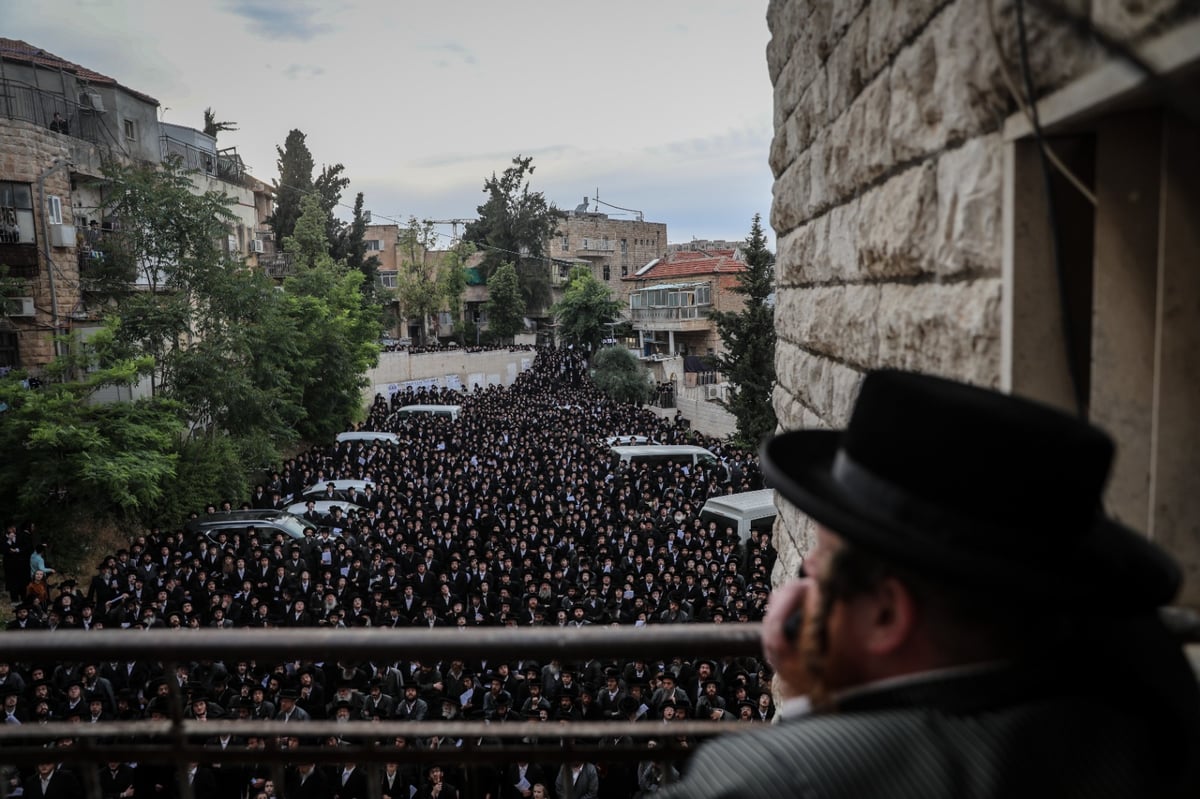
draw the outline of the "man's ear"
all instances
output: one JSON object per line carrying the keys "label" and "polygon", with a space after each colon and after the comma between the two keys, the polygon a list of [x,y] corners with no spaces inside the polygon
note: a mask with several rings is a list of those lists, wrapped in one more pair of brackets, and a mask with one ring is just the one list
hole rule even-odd
{"label": "man's ear", "polygon": [[914,596],[906,584],[894,577],[884,577],[877,585],[873,592],[861,598],[867,606],[863,611],[868,615],[864,620],[866,624],[864,644],[869,653],[876,656],[893,654],[909,642],[916,628],[918,611]]}

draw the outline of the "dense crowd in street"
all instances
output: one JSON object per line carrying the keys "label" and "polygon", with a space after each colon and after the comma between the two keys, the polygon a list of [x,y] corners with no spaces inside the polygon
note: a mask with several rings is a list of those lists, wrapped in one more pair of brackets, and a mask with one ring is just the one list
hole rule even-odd
{"label": "dense crowd in street", "polygon": [[[612,403],[592,386],[581,353],[539,348],[533,366],[506,388],[408,390],[375,400],[361,429],[398,433],[400,444],[356,441],[308,449],[288,461],[255,490],[246,507],[282,508],[306,488],[340,479],[368,480],[369,487],[351,496],[329,489],[348,511],[319,519],[323,531],[299,542],[231,531],[210,539],[158,528],[103,560],[86,586],[67,579],[50,588],[53,570],[16,521],[6,529],[5,580],[17,610],[8,629],[72,629],[98,634],[110,628],[307,627],[458,627],[642,625],[757,621],[764,611],[775,553],[769,534],[740,543],[735,531],[701,523],[698,510],[711,495],[761,488],[757,458],[637,407]],[[188,717],[336,721],[472,719],[533,724],[575,720],[631,719],[662,723],[681,718],[764,722],[774,714],[766,667],[752,658],[614,660],[599,654],[582,662],[534,662],[515,652],[506,661],[471,661],[449,651],[438,660],[239,662],[199,661],[167,674],[159,663],[135,661],[44,664],[0,662],[6,724],[166,717],[172,680],[178,685]],[[512,797],[559,796],[569,779],[575,797],[625,797],[652,792],[668,766],[651,760],[641,763],[521,763],[481,769],[471,781],[477,796]],[[366,772],[351,763],[335,769],[292,762],[284,786],[275,786],[267,769],[220,764],[220,748],[264,746],[261,738],[212,739],[213,760],[193,766],[189,779],[198,797],[366,797]],[[724,461],[721,470],[674,465],[630,466],[611,460],[604,437],[639,434],[662,443],[701,443]],[[455,796],[466,787],[464,772],[450,750],[445,761],[430,769],[394,764],[383,772],[383,796]],[[105,796],[173,796],[176,774],[167,766],[114,763],[100,770]],[[397,415],[402,405],[459,403],[460,419]],[[50,779],[32,771],[10,775],[15,787],[79,782],[62,768]],[[396,746],[455,749],[462,742],[430,738],[417,727]],[[193,515],[202,518],[241,503],[224,502]]]}

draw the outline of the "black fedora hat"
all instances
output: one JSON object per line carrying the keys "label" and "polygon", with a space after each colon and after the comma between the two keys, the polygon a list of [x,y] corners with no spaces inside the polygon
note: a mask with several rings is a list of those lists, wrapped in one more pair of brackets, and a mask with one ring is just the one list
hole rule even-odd
{"label": "black fedora hat", "polygon": [[1053,601],[1090,605],[1119,603],[1129,609],[1153,608],[1173,599],[1181,581],[1181,571],[1168,555],[1141,535],[1104,516],[1100,500],[1113,458],[1114,444],[1105,433],[1081,420],[1037,402],[933,376],[886,370],[867,374],[845,431],[807,430],[780,434],[764,443],[762,453],[764,478],[786,499],[840,537],[932,579],[983,590],[1002,587],[1004,600]]}

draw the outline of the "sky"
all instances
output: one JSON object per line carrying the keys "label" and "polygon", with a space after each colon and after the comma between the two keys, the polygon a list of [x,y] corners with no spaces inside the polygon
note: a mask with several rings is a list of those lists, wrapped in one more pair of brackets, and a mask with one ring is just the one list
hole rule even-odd
{"label": "sky", "polygon": [[[533,157],[532,187],[561,209],[574,209],[586,197],[643,213],[646,221],[666,223],[670,243],[701,239],[744,240],[758,212],[773,248],[769,221],[772,178],[768,164],[773,112],[765,49],[769,38],[765,0],[275,0],[44,0],[35,4],[3,0],[3,35],[29,43],[158,99],[161,120],[202,129],[204,108],[239,128],[219,136],[218,147],[235,146],[253,175],[268,182],[278,179],[277,151],[293,128],[301,130],[317,165],[343,163],[350,184],[342,199],[350,207],[359,191],[375,222],[476,217],[485,182],[519,155]],[[599,206],[619,219],[634,215]]]}

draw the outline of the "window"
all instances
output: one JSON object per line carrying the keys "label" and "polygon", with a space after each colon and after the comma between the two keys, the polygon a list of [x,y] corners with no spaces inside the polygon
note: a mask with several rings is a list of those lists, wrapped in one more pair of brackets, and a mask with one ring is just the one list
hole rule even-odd
{"label": "window", "polygon": [[606,263],[603,267],[603,278],[606,282],[611,280],[611,267]]}
{"label": "window", "polygon": [[15,332],[0,331],[0,368],[15,368],[19,366],[19,356],[18,337]]}
{"label": "window", "polygon": [[628,243],[627,239],[622,238],[620,241],[620,250],[622,254],[626,254],[628,250]]}
{"label": "window", "polygon": [[621,271],[622,277],[628,276],[628,265],[623,264],[622,267]]}
{"label": "window", "polygon": [[48,205],[48,220],[51,225],[60,225],[63,223],[62,216],[62,206],[60,197],[51,195],[47,197]]}
{"label": "window", "polygon": [[30,184],[0,181],[0,244],[35,244],[34,232],[33,195]]}
{"label": "window", "polygon": [[569,251],[569,236],[565,235],[561,237],[561,247],[562,251]]}
{"label": "window", "polygon": [[137,132],[136,121],[127,119],[123,120],[124,134],[125,139],[131,141],[137,141]]}
{"label": "window", "polygon": [[387,272],[380,272],[378,278],[380,285],[385,288],[393,289],[397,288],[397,274],[394,270]]}
{"label": "window", "polygon": [[383,240],[369,239],[364,241],[364,249],[367,251],[383,251]]}

